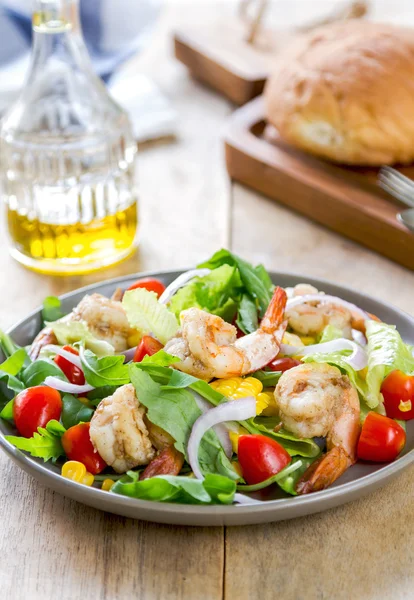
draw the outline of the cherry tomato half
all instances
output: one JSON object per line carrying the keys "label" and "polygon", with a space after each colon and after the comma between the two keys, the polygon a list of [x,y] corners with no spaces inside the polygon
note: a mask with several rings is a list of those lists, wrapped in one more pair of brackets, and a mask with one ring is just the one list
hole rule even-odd
{"label": "cherry tomato half", "polygon": [[146,355],[151,356],[153,355],[164,347],[160,342],[151,336],[143,336],[143,337],[135,352],[133,360],[135,362],[141,362]]}
{"label": "cherry tomato half", "polygon": [[[54,356],[54,361],[57,365],[63,372],[67,378],[72,384],[81,385],[85,385],[85,378],[82,370],[75,365],[70,362],[65,358],[59,355]],[[64,346],[63,349],[72,354],[77,355],[79,354],[78,351],[70,346]]]}
{"label": "cherry tomato half", "polygon": [[89,436],[90,422],[78,424],[68,429],[63,435],[61,440],[63,448],[69,460],[73,460],[83,463],[87,471],[94,475],[99,473],[107,466],[105,462],[94,448]]}
{"label": "cherry tomato half", "polygon": [[255,484],[266,480],[279,472],[291,462],[291,458],[285,449],[276,441],[268,437],[261,435],[241,435],[238,440],[238,459],[242,469],[244,479],[250,484]]}
{"label": "cherry tomato half", "polygon": [[143,288],[149,291],[155,292],[157,294],[158,298],[166,289],[164,285],[160,280],[152,278],[143,278],[138,280],[129,287],[127,291],[133,290],[139,288]]}
{"label": "cherry tomato half", "polygon": [[277,358],[268,365],[266,366],[273,371],[279,371],[284,372],[288,370],[301,364],[299,360],[289,357],[280,357],[282,358]]}
{"label": "cherry tomato half", "polygon": [[405,446],[406,436],[404,429],[397,423],[390,418],[379,414],[372,411],[368,413],[362,428],[358,444],[357,451],[358,458],[364,460],[374,462],[389,462],[395,459]]}
{"label": "cherry tomato half", "polygon": [[16,427],[22,436],[29,438],[37,431],[38,427],[45,427],[48,422],[53,419],[59,420],[61,415],[62,407],[62,402],[59,392],[47,386],[36,386],[20,392],[15,398],[13,405],[13,416]]}
{"label": "cherry tomato half", "polygon": [[414,418],[414,376],[409,376],[398,370],[394,370],[386,377],[381,387],[381,393],[383,394],[385,407],[387,416],[402,420],[409,420]]}

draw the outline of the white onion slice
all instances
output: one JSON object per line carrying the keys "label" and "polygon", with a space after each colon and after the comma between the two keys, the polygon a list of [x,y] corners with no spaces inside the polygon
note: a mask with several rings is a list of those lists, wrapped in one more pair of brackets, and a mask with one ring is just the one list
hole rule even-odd
{"label": "white onion slice", "polygon": [[162,304],[167,304],[178,290],[185,285],[190,281],[196,277],[203,277],[209,274],[211,270],[207,268],[201,269],[193,269],[183,273],[179,276],[171,283],[167,287],[159,298],[159,302]]}
{"label": "white onion slice", "polygon": [[137,346],[134,347],[121,352],[117,353],[117,355],[121,356],[122,354],[125,358],[125,362],[129,362],[132,361],[136,351],[137,347]]}
{"label": "white onion slice", "polygon": [[55,345],[49,345],[48,344],[47,349],[64,358],[69,362],[73,364],[79,368],[81,371],[82,369],[81,361],[79,355],[75,355],[59,346]]}
{"label": "white onion slice", "polygon": [[308,302],[313,302],[317,301],[323,303],[332,303],[346,308],[359,317],[364,320],[370,320],[371,318],[366,311],[363,310],[356,305],[340,298],[335,296],[324,294],[308,294],[306,295],[298,296],[287,300],[286,306],[286,310],[302,304]]}
{"label": "white onion slice", "polygon": [[197,419],[193,426],[187,447],[189,463],[195,476],[199,479],[205,479],[201,471],[198,458],[198,451],[200,443],[205,433],[213,426],[229,421],[240,421],[256,416],[256,399],[253,397],[248,397],[239,399],[221,404],[209,410]]}
{"label": "white onion slice", "polygon": [[[231,443],[228,431],[223,423],[215,426],[213,428],[223,448],[227,458],[231,458],[233,452]],[[202,412],[204,414],[213,408],[213,405],[205,399],[201,397],[197,392],[191,391],[199,408]]]}
{"label": "white onion slice", "polygon": [[234,498],[234,502],[235,502],[240,505],[245,505],[260,504],[263,502],[262,501],[252,498],[240,493],[235,493]]}
{"label": "white onion slice", "polygon": [[281,344],[280,351],[287,356],[293,355],[302,356],[310,355],[316,353],[328,353],[345,350],[352,350],[352,354],[350,356],[344,357],[344,361],[348,363],[352,368],[358,371],[366,367],[368,363],[368,357],[366,351],[361,346],[354,342],[345,338],[341,338],[327,342],[301,347],[296,347],[284,344]]}
{"label": "white onion slice", "polygon": [[363,347],[367,346],[367,339],[365,335],[360,331],[356,329],[352,329],[352,336],[354,341]]}
{"label": "white onion slice", "polygon": [[73,384],[69,382],[63,380],[57,377],[49,376],[45,378],[44,384],[52,388],[62,392],[73,394],[81,394],[89,392],[95,389],[94,387],[88,384],[80,385]]}

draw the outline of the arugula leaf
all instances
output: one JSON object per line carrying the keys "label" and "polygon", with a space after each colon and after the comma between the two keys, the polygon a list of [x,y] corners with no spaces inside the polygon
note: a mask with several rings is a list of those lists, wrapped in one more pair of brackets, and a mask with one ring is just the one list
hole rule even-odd
{"label": "arugula leaf", "polygon": [[25,385],[22,387],[27,387],[27,388],[35,386],[42,385],[47,377],[50,376],[58,377],[67,382],[67,379],[62,371],[54,362],[46,360],[38,359],[29,365],[22,373],[21,377]]}
{"label": "arugula leaf", "polygon": [[[21,380],[17,376],[21,371],[28,357],[24,348],[19,348],[12,353],[0,366],[0,382],[4,383],[7,387],[7,388],[15,393],[22,391],[25,387]],[[4,392],[4,397],[9,400],[7,392]]]}
{"label": "arugula leaf", "polygon": [[282,480],[286,481],[287,477],[299,469],[302,465],[302,459],[298,459],[293,461],[278,473],[265,480],[261,482],[256,484],[250,485],[241,484],[237,485],[237,490],[241,492],[252,492],[260,490],[270,486],[274,483],[278,483],[281,479]]}
{"label": "arugula leaf", "polygon": [[253,377],[259,379],[262,383],[264,387],[276,387],[277,384],[282,374],[282,371],[266,371],[260,370],[252,374]]}
{"label": "arugula leaf", "polygon": [[223,265],[213,270],[209,275],[201,277],[196,277],[175,293],[169,304],[169,308],[179,320],[180,312],[191,307],[196,307],[219,316],[230,323],[236,314],[242,288],[242,284],[238,270],[235,266]]}
{"label": "arugula leaf", "polygon": [[106,398],[113,395],[116,390],[119,386],[113,386],[107,385],[95,389],[87,393],[86,397],[90,403],[94,406],[98,406],[102,399]]}
{"label": "arugula leaf", "polygon": [[0,418],[13,422],[14,421],[13,412],[14,398],[13,398],[5,405],[0,413]]}
{"label": "arugula leaf", "polygon": [[[137,396],[142,404],[147,407],[147,417],[153,424],[157,425],[169,433],[175,441],[175,447],[187,457],[187,447],[192,428],[201,413],[190,390],[182,388],[161,385],[152,379],[148,372],[140,368],[140,363],[129,364],[131,381],[136,389]],[[238,475],[227,458],[214,430],[210,429],[204,436],[199,446],[199,458],[201,469],[206,473],[219,473],[233,479],[239,479]]]}
{"label": "arugula leaf", "polygon": [[253,434],[261,434],[272,438],[282,445],[291,456],[297,455],[309,458],[315,457],[320,454],[320,449],[313,439],[303,438],[298,438],[293,434],[280,428],[276,433],[273,428],[281,421],[276,417],[264,417],[258,416],[239,423]]}
{"label": "arugula leaf", "polygon": [[239,307],[237,317],[236,323],[239,328],[246,334],[252,333],[258,329],[258,318],[257,307],[255,301],[247,294],[243,294]]}
{"label": "arugula leaf", "polygon": [[174,335],[178,329],[178,322],[174,314],[169,311],[165,305],[159,303],[157,295],[154,293],[142,288],[127,291],[123,296],[122,305],[125,311],[129,322],[131,326],[143,334],[151,334],[159,340],[164,346]]}
{"label": "arugula leaf", "polygon": [[130,382],[128,370],[128,366],[124,362],[124,356],[109,356],[97,357],[92,351],[81,349],[80,354],[82,367],[84,372],[87,383],[97,388],[103,386],[118,386],[126,384]]}
{"label": "arugula leaf", "polygon": [[168,353],[162,349],[157,352],[151,356],[147,354],[143,359],[140,364],[167,367],[171,365],[176,364],[181,361],[181,359]]}
{"label": "arugula leaf", "polygon": [[110,492],[132,497],[147,500],[162,502],[171,502],[185,504],[232,504],[237,485],[225,476],[213,474],[207,474],[204,480],[199,480],[189,477],[164,475],[142,480],[137,480],[128,474],[116,482]]}
{"label": "arugula leaf", "polygon": [[66,430],[58,421],[52,420],[46,425],[46,428],[39,427],[37,432],[30,439],[18,436],[5,436],[5,439],[19,449],[30,453],[32,456],[42,458],[45,462],[51,459],[55,460],[65,454],[61,442],[61,437]]}
{"label": "arugula leaf", "polygon": [[54,296],[48,296],[43,300],[42,317],[44,322],[53,322],[61,319],[64,315],[61,310],[61,303],[60,299]]}
{"label": "arugula leaf", "polygon": [[263,316],[270,302],[272,295],[272,286],[269,286],[270,277],[266,278],[264,277],[265,270],[263,266],[254,268],[251,264],[225,249],[222,249],[217,252],[207,261],[197,266],[200,268],[208,268],[215,269],[225,264],[237,267],[243,284],[249,294],[258,301],[260,310],[260,316]]}
{"label": "arugula leaf", "polygon": [[82,422],[89,422],[94,414],[94,409],[86,405],[74,396],[69,394],[65,394],[62,399],[63,404],[61,418],[63,426],[67,429]]}
{"label": "arugula leaf", "polygon": [[297,484],[299,480],[308,468],[318,457],[313,458],[305,458],[297,459],[296,463],[301,463],[297,469],[292,472],[286,473],[283,477],[279,478],[277,482],[280,488],[290,495],[297,495],[295,489]]}

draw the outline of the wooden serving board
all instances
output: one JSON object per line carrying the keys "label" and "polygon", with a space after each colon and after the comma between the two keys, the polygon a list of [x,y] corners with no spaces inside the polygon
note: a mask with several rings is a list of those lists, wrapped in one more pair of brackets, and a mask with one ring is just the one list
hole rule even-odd
{"label": "wooden serving board", "polygon": [[274,61],[274,54],[288,42],[293,36],[292,31],[280,32],[263,31],[254,45],[245,42],[246,28],[244,24],[235,19],[195,27],[178,29],[174,35],[174,48],[176,58],[186,65],[192,75],[197,79],[207,84],[218,91],[238,105],[242,105],[262,93],[265,83]]}
{"label": "wooden serving board", "polygon": [[[265,123],[263,98],[259,97],[236,110],[230,118],[225,136],[226,164],[230,177],[324,225],[376,251],[410,269],[414,270],[414,235],[397,220],[396,215],[403,206],[380,188],[377,184],[377,170],[372,168],[354,168],[337,165],[310,156],[283,143],[274,128]],[[414,180],[414,167],[399,169]]]}

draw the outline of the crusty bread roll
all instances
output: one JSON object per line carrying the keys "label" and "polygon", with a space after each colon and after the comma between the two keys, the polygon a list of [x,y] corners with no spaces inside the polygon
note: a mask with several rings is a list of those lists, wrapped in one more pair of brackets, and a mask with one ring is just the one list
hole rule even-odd
{"label": "crusty bread roll", "polygon": [[354,20],[321,27],[296,39],[277,57],[277,63],[265,89],[266,114],[268,121],[276,127],[282,139],[297,147],[321,157],[345,164],[362,165],[378,165],[398,163],[408,164],[414,161],[414,31],[407,28]]}

